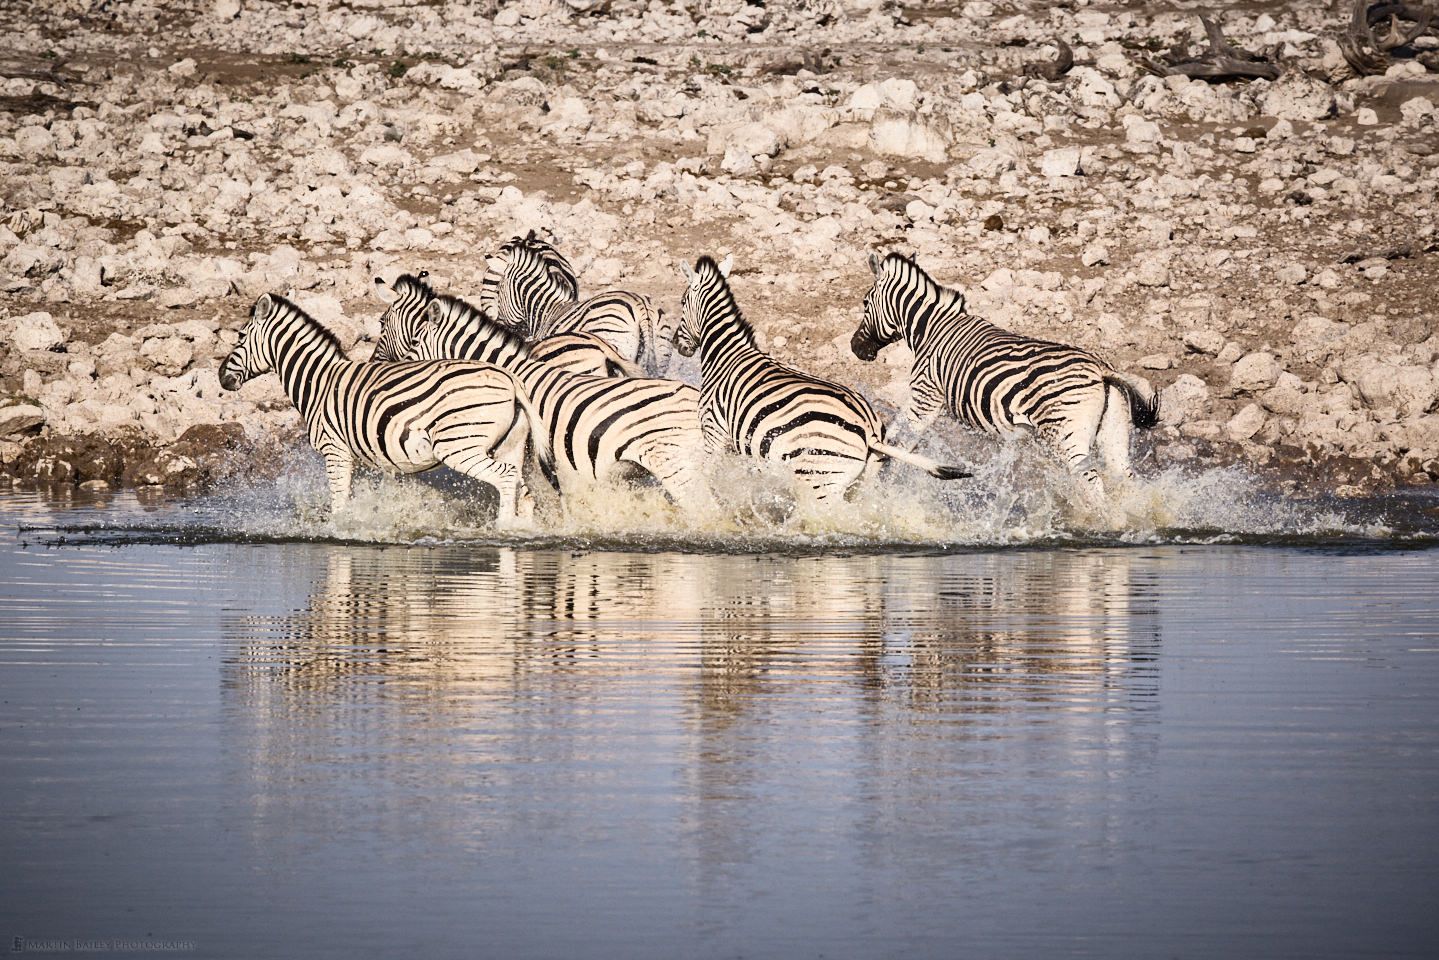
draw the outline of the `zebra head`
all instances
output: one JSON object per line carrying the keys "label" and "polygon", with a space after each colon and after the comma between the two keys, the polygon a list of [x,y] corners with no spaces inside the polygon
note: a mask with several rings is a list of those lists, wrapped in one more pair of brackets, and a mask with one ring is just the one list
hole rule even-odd
{"label": "zebra head", "polygon": [[578,301],[578,283],[572,265],[552,244],[542,240],[531,230],[526,236],[514,238],[502,245],[498,253],[487,260],[488,270],[483,278],[479,306],[482,311],[534,338],[546,334],[541,327],[554,306]]}
{"label": "zebra head", "polygon": [[415,342],[428,305],[437,296],[426,280],[427,270],[416,275],[403,273],[392,285],[387,285],[381,277],[375,277],[375,295],[388,306],[381,318],[381,334],[372,359],[378,361],[391,361],[403,358]]}
{"label": "zebra head", "polygon": [[880,349],[900,339],[905,333],[906,311],[912,307],[916,291],[912,288],[915,273],[923,274],[911,261],[899,254],[891,253],[882,261],[872,252],[868,262],[875,279],[863,302],[863,312],[861,322],[851,339],[851,349],[855,356],[864,361],[874,361]]}
{"label": "zebra head", "polygon": [[718,301],[734,304],[727,281],[733,262],[732,254],[717,264],[710,256],[702,256],[692,270],[687,264],[681,264],[682,273],[687,278],[687,286],[681,302],[679,320],[672,335],[676,352],[685,357],[691,357],[698,347],[703,334],[706,319],[713,311]]}
{"label": "zebra head", "polygon": [[227,390],[238,390],[246,381],[273,369],[273,359],[269,354],[267,328],[272,319],[280,313],[282,303],[287,303],[283,298],[266,293],[260,296],[251,307],[249,321],[241,331],[238,343],[222,363],[218,375],[221,386]]}

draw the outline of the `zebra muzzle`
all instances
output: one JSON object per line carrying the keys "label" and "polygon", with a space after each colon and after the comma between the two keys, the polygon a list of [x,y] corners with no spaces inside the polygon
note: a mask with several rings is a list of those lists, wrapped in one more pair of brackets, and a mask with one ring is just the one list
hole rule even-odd
{"label": "zebra muzzle", "polygon": [[872,361],[876,358],[880,344],[857,331],[851,339],[851,350],[856,357],[864,361]]}

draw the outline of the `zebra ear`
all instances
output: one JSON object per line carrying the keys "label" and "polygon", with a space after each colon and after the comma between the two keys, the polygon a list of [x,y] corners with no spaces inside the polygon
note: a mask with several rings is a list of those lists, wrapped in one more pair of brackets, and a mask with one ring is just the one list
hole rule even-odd
{"label": "zebra ear", "polygon": [[731,253],[724,258],[717,266],[722,277],[728,278],[733,266],[733,254]]}
{"label": "zebra ear", "polygon": [[683,278],[689,283],[693,285],[697,278],[697,275],[691,266],[686,261],[678,261],[678,267]]}
{"label": "zebra ear", "polygon": [[429,302],[422,317],[422,323],[439,324],[444,307],[439,298]]}
{"label": "zebra ear", "polygon": [[268,293],[261,295],[255,302],[252,307],[251,314],[252,319],[256,321],[262,321],[271,315],[274,311],[276,306],[273,297]]}
{"label": "zebra ear", "polygon": [[871,252],[868,258],[869,266],[873,275],[877,277],[881,274],[881,262],[877,253]]}
{"label": "zebra ear", "polygon": [[373,291],[376,298],[383,303],[390,304],[394,303],[398,298],[398,294],[386,283],[382,277],[376,276],[374,279]]}

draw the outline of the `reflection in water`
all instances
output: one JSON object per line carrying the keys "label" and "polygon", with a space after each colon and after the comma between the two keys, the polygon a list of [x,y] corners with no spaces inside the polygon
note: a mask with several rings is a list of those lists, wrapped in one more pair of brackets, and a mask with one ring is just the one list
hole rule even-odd
{"label": "reflection in water", "polygon": [[[353,774],[345,761],[362,743],[370,774],[386,782],[385,793],[429,790],[408,782],[414,753],[439,749],[452,754],[454,783],[476,798],[467,820],[429,825],[478,847],[513,819],[536,815],[522,803],[530,765],[556,761],[583,764],[626,803],[641,804],[676,791],[687,812],[681,830],[706,868],[707,901],[722,904],[731,869],[745,870],[774,823],[755,816],[754,805],[784,798],[825,810],[828,826],[852,832],[854,848],[899,870],[904,822],[930,817],[937,831],[926,844],[966,843],[971,833],[943,830],[958,804],[983,810],[993,781],[984,771],[1020,767],[1073,771],[1066,795],[1034,798],[1042,816],[1102,819],[1104,779],[1149,762],[1142,720],[1155,703],[1159,641],[1154,560],[1130,551],[812,557],[588,553],[481,548],[363,548],[325,545],[290,552],[297,565],[275,573],[297,596],[290,612],[277,617],[231,616],[224,628],[235,645],[221,673],[238,722],[256,725],[239,737],[257,792]],[[649,737],[665,743],[658,771]],[[562,809],[567,801],[545,796],[540,804]],[[597,813],[575,813],[575,830]],[[928,863],[935,851],[909,851]]]}
{"label": "reflection in water", "polygon": [[61,523],[17,499],[15,517],[49,528],[0,543],[0,937],[193,938],[203,956],[345,957],[382,953],[527,958],[566,956],[695,957],[1428,956],[1439,933],[1432,905],[1439,876],[1432,798],[1438,796],[1439,556],[1433,549],[1210,546],[980,552],[704,555],[445,546],[405,547],[203,537],[176,548],[159,524]]}

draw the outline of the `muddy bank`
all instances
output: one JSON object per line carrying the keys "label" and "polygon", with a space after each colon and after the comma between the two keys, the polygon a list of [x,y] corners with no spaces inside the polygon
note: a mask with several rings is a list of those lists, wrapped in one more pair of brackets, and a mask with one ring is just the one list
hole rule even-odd
{"label": "muddy bank", "polygon": [[771,351],[786,361],[862,387],[883,406],[904,402],[908,359],[895,347],[865,365],[848,352],[874,249],[911,252],[937,280],[966,289],[972,310],[1016,331],[1084,346],[1163,390],[1162,423],[1143,442],[1156,464],[1248,462],[1276,484],[1354,492],[1439,478],[1439,346],[1432,303],[1439,281],[1436,37],[1420,34],[1362,77],[1340,48],[1351,9],[1307,2],[1213,9],[1226,38],[1277,75],[1211,80],[1155,73],[1202,48],[1203,28],[1192,12],[1121,10],[1093,4],[677,3],[276,4],[239,0],[153,5],[74,1],[0,14],[14,49],[0,62],[0,476],[14,483],[199,484],[211,479],[237,448],[296,437],[297,419],[271,377],[226,394],[215,372],[256,294],[287,290],[364,357],[377,331],[370,279],[425,268],[460,296],[478,292],[484,252],[529,227],[546,227],[579,269],[583,295],[619,285],[648,294],[673,313],[681,290],[675,261],[735,253],[735,291]]}

